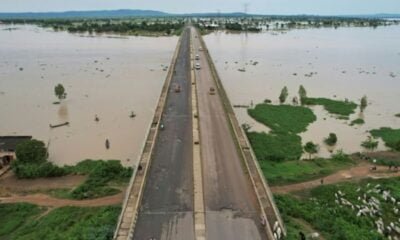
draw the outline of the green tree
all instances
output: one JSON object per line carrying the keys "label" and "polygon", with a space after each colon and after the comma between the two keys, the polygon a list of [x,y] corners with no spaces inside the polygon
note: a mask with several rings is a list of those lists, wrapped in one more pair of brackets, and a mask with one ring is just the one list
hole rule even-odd
{"label": "green tree", "polygon": [[318,151],[318,145],[317,145],[310,141],[311,142],[307,142],[303,147],[304,151],[309,154],[309,159],[311,159],[312,155],[317,153]]}
{"label": "green tree", "polygon": [[58,84],[57,86],[56,84],[54,91],[55,91],[55,95],[60,99],[58,100],[65,99],[67,94],[66,94],[64,86],[62,84]]}
{"label": "green tree", "polygon": [[367,98],[365,95],[361,98],[360,104],[360,108],[361,112],[363,112],[367,106],[368,105]]}
{"label": "green tree", "polygon": [[279,97],[280,102],[281,104],[285,102],[288,96],[288,88],[285,86],[281,91],[281,93]]}
{"label": "green tree", "polygon": [[337,142],[337,137],[335,133],[330,133],[328,137],[324,140],[325,143],[330,146],[334,146]]}
{"label": "green tree", "polygon": [[18,162],[25,163],[41,163],[46,161],[47,155],[47,150],[44,143],[43,142],[38,140],[33,139],[31,140],[25,141],[17,145],[16,152],[16,157]]}
{"label": "green tree", "polygon": [[306,90],[303,85],[300,85],[299,90],[300,103],[301,101],[302,105],[304,100],[305,99],[307,98],[307,94]]}

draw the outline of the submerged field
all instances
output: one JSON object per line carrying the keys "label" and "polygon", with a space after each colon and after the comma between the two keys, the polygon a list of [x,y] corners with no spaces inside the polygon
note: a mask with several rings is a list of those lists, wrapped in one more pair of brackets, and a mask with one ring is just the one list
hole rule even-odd
{"label": "submerged field", "polygon": [[[284,86],[288,86],[289,94],[287,102],[291,103],[293,97],[298,96],[299,85],[303,85],[315,106],[310,106],[317,118],[301,135],[303,144],[311,140],[321,146],[318,156],[327,158],[331,155],[330,148],[325,147],[323,140],[332,132],[337,134],[338,142],[335,150],[342,149],[347,153],[362,151],[360,143],[366,139],[368,135],[367,131],[384,127],[400,128],[400,118],[394,116],[400,112],[398,89],[400,89],[400,72],[397,64],[400,60],[400,26],[388,26],[390,27],[367,28],[311,29],[284,31],[273,31],[265,33],[234,34],[220,31],[206,35],[205,40],[231,102],[235,105],[248,105],[262,103],[266,99],[272,100],[272,104],[278,104],[279,93]],[[263,127],[248,116],[246,109],[236,107],[235,111],[241,123],[249,123],[255,132],[270,131],[269,127]],[[360,99],[366,94],[368,101],[368,106],[362,114],[359,109]],[[377,150],[383,150],[387,149],[381,141]],[[358,119],[363,119],[365,124],[357,124],[361,121],[351,122]],[[348,105],[336,104],[348,100]]]}
{"label": "submerged field", "polygon": [[[119,159],[125,165],[132,165],[136,163],[143,142],[177,42],[177,37],[134,37],[110,35],[89,36],[84,34],[72,34],[62,31],[58,32],[29,25],[13,25],[11,30],[7,30],[11,26],[3,24],[0,28],[0,100],[1,104],[0,125],[0,135],[31,135],[35,138],[44,141],[49,148],[50,160],[60,165],[74,164],[83,159]],[[63,84],[68,96],[58,105],[53,104],[57,99],[54,93],[54,86],[59,83]],[[48,126],[69,121],[69,126],[52,129]],[[105,143],[108,138],[110,143],[110,148],[106,150]],[[136,115],[135,119],[130,118],[132,110]],[[94,121],[97,114],[99,121]]]}

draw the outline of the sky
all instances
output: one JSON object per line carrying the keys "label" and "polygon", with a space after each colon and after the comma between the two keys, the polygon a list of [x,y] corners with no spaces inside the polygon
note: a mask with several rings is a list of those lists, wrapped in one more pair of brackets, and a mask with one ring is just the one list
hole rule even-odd
{"label": "sky", "polygon": [[104,10],[127,9],[135,9],[158,10],[173,13],[185,13],[218,12],[244,12],[246,4],[249,13],[264,14],[306,14],[329,15],[354,14],[391,13],[400,13],[400,0],[238,0],[140,0],[0,0],[0,12],[32,12],[82,10]]}

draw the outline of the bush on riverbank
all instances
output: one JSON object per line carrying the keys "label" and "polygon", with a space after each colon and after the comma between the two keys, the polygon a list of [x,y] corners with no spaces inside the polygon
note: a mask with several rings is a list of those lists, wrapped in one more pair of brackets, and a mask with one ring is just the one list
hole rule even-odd
{"label": "bush on riverbank", "polygon": [[97,207],[87,207],[83,208],[75,207],[65,207],[54,209],[44,216],[40,216],[47,210],[32,204],[20,203],[15,204],[0,204],[0,239],[12,239],[16,240],[31,239],[93,239],[105,240],[112,239],[121,207],[117,206]]}
{"label": "bush on riverbank", "polygon": [[116,194],[121,190],[110,187],[109,183],[113,182],[120,185],[128,182],[133,171],[133,168],[126,168],[121,165],[120,161],[114,160],[105,161],[101,160],[85,160],[74,166],[69,166],[59,167],[46,160],[47,156],[47,151],[43,142],[35,140],[29,140],[19,145],[16,152],[17,158],[12,165],[12,169],[18,178],[26,178],[31,179],[43,177],[57,177],[72,174],[76,174],[89,175],[85,182],[70,191],[57,191],[59,197],[62,197],[74,199],[84,199],[101,197]]}

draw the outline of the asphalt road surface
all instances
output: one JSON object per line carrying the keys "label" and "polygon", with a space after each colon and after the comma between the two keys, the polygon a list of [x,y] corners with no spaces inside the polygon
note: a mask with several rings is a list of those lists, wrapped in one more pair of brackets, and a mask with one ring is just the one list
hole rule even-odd
{"label": "asphalt road surface", "polygon": [[[190,62],[190,30],[188,27],[184,32],[175,67],[175,72],[173,75],[162,119],[165,128],[159,132],[158,138],[155,145],[152,159],[141,205],[139,215],[134,234],[134,239],[141,240],[157,239],[158,240],[189,240],[194,239],[193,206],[193,187],[192,132]],[[174,90],[178,84],[181,88],[181,92],[177,93]]]}
{"label": "asphalt road surface", "polygon": [[224,111],[223,104],[218,94],[210,95],[209,92],[211,87],[216,88],[205,53],[206,49],[200,50],[200,38],[192,29],[194,49],[196,54],[200,55],[200,60],[196,61],[200,63],[201,69],[196,71],[198,101],[199,109],[201,150],[203,165],[204,195],[206,214],[206,240],[218,240],[222,239],[237,240],[249,239],[253,240],[266,239],[266,235],[260,223],[260,216],[259,205],[249,177],[245,170],[245,166],[238,154],[233,137],[229,127],[229,123]]}

